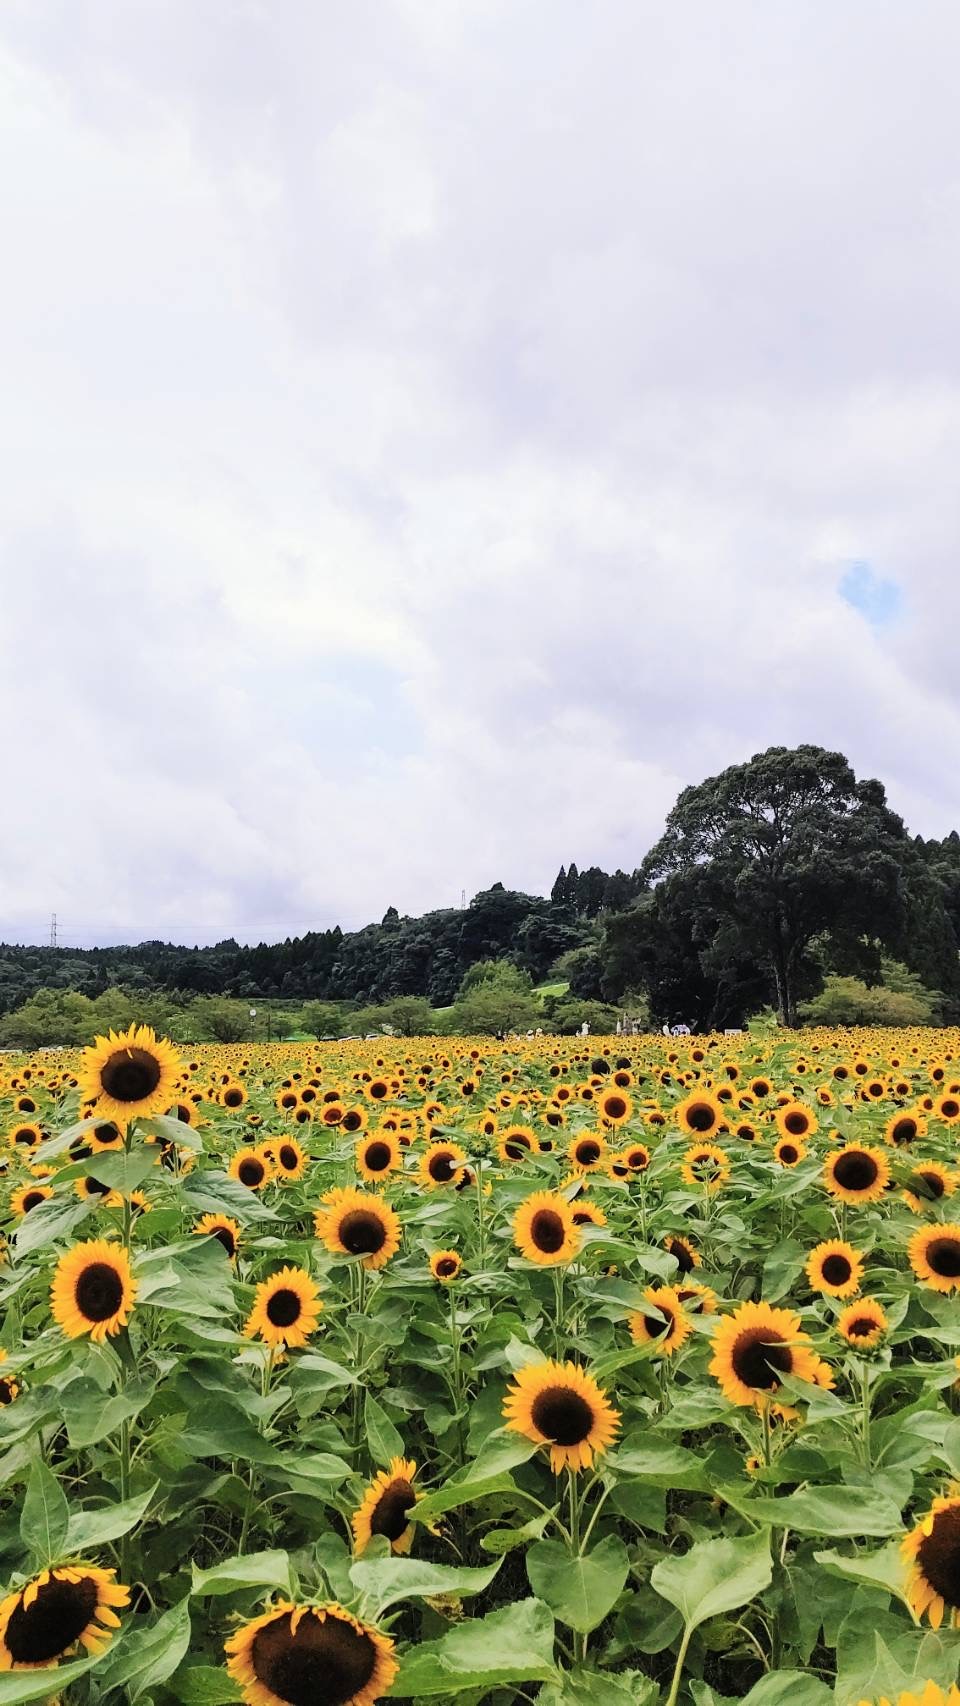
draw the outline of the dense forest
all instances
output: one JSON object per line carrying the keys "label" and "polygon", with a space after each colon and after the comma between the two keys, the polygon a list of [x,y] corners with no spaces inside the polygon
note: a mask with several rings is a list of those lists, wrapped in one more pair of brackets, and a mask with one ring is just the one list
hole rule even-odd
{"label": "dense forest", "polygon": [[795,1025],[842,983],[863,992],[886,986],[907,1002],[900,1015],[960,1021],[960,837],[955,831],[939,841],[912,836],[887,804],[882,783],[857,780],[843,755],[810,747],[774,748],[682,792],[658,842],[632,873],[562,866],[547,898],[493,884],[465,906],[408,918],[390,906],[380,921],[348,933],[337,927],[274,943],[244,946],[229,938],[213,946],[188,948],[155,941],[90,950],[0,945],[0,1014],[11,1015],[45,992],[71,993],[96,1001],[117,990],[142,1007],[161,996],[181,1005],[216,995],[240,1002],[337,1003],[368,1007],[414,997],[444,1009],[463,999],[473,967],[512,968],[527,988],[557,978],[581,1001],[641,1005],[656,1023],[681,1019],[700,1028],[736,1024],[769,1004],[782,1024]]}

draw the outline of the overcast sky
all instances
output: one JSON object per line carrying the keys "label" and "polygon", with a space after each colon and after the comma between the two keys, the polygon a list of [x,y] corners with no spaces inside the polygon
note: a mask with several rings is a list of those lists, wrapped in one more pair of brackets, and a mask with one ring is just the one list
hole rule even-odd
{"label": "overcast sky", "polygon": [[0,936],[43,941],[56,909],[62,941],[259,939],[450,904],[495,880],[542,892],[562,863],[636,866],[680,788],[772,744],[823,743],[880,779],[912,830],[939,836],[960,823],[960,324],[960,149],[955,108],[960,16],[955,0],[675,0],[5,0],[0,15],[0,684],[4,832],[0,838]]}

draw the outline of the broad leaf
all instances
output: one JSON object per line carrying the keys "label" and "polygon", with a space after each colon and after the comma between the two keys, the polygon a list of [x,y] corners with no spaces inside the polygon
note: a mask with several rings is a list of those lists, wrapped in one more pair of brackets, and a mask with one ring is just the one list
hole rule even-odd
{"label": "broad leaf", "polygon": [[392,1605],[405,1599],[431,1597],[449,1594],[460,1597],[483,1591],[495,1577],[500,1567],[500,1560],[488,1567],[474,1569],[431,1564],[417,1559],[388,1557],[383,1559],[360,1559],[351,1566],[350,1577],[356,1588],[376,1606],[375,1616],[379,1617]]}
{"label": "broad leaf", "polygon": [[404,1698],[459,1694],[471,1689],[486,1691],[522,1681],[548,1681],[557,1675],[553,1654],[554,1624],[548,1608],[536,1600],[528,1600],[499,1609],[482,1618],[457,1624],[439,1640],[415,1645],[402,1660],[400,1671],[389,1693],[393,1697]]}
{"label": "broad leaf", "polygon": [[69,1524],[69,1504],[57,1479],[41,1459],[36,1457],[31,1466],[20,1521],[20,1536],[23,1543],[32,1553],[40,1565],[45,1566],[60,1560]]}
{"label": "broad leaf", "polygon": [[655,1566],[650,1575],[651,1586],[682,1613],[687,1630],[692,1630],[707,1619],[738,1608],[750,1601],[770,1585],[772,1574],[769,1540],[766,1533],[738,1538],[698,1542],[683,1556],[666,1558]]}
{"label": "broad leaf", "polygon": [[609,1613],[623,1589],[629,1572],[629,1558],[623,1542],[615,1535],[609,1535],[588,1553],[573,1558],[565,1545],[551,1539],[541,1540],[530,1548],[526,1556],[527,1575],[534,1593],[546,1603],[561,1622],[581,1634],[587,1634],[598,1626]]}

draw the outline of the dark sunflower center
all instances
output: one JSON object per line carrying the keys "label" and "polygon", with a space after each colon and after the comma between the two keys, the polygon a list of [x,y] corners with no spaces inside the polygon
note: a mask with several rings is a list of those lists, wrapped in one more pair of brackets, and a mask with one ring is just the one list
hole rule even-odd
{"label": "dark sunflower center", "polygon": [[367,1209],[355,1209],[345,1214],[339,1223],[338,1232],[340,1242],[346,1250],[355,1255],[376,1254],[386,1241],[386,1226],[377,1214]]}
{"label": "dark sunflower center", "polygon": [[656,1339],[664,1338],[670,1340],[677,1325],[676,1318],[672,1313],[657,1304],[657,1314],[644,1314],[645,1329],[650,1337]]}
{"label": "dark sunflower center", "polygon": [[234,1108],[242,1105],[244,1097],[242,1091],[237,1089],[232,1089],[225,1092],[224,1097],[224,1103],[227,1107]]}
{"label": "dark sunflower center", "polygon": [[296,1150],[289,1144],[284,1144],[280,1146],[279,1155],[280,1162],[284,1169],[288,1171],[295,1171],[299,1163],[299,1158]]}
{"label": "dark sunflower center", "polygon": [[21,1127],[16,1130],[14,1134],[14,1141],[19,1144],[32,1145],[36,1142],[36,1132],[30,1127]]}
{"label": "dark sunflower center", "polygon": [[4,1406],[10,1404],[14,1399],[16,1395],[15,1384],[9,1377],[0,1378],[0,1405]]}
{"label": "dark sunflower center", "polygon": [[531,1220],[530,1233],[532,1241],[538,1250],[547,1254],[554,1254],[562,1248],[566,1234],[565,1224],[559,1213],[552,1209],[538,1209]]}
{"label": "dark sunflower center", "polygon": [[295,1633],[291,1633],[291,1614],[283,1614],[257,1633],[252,1644],[251,1660],[258,1682],[289,1706],[344,1706],[368,1685],[376,1667],[376,1649],[370,1636],[338,1617],[319,1617],[309,1610],[300,1620]]}
{"label": "dark sunflower center", "polygon": [[365,1156],[367,1168],[371,1171],[379,1172],[388,1168],[391,1162],[392,1154],[390,1146],[381,1140],[376,1140],[368,1144]]}
{"label": "dark sunflower center", "polygon": [[960,1509],[950,1507],[934,1515],[932,1532],[923,1538],[918,1549],[917,1560],[923,1575],[944,1601],[947,1607],[960,1608]]}
{"label": "dark sunflower center", "polygon": [[174,1117],[182,1123],[190,1124],[191,1120],[191,1105],[182,1102],[176,1104],[173,1111]]}
{"label": "dark sunflower center", "polygon": [[256,1158],[250,1157],[242,1161],[238,1170],[238,1175],[241,1182],[248,1187],[255,1187],[263,1181],[265,1171],[263,1163]]}
{"label": "dark sunflower center", "polygon": [[852,1191],[864,1191],[870,1189],[876,1182],[878,1175],[878,1167],[873,1157],[861,1151],[855,1151],[837,1158],[834,1167],[834,1178],[842,1188]]}
{"label": "dark sunflower center", "polygon": [[589,1435],[594,1423],[594,1415],[591,1404],[578,1392],[562,1385],[545,1389],[533,1401],[531,1408],[531,1420],[545,1438],[561,1446],[580,1445]]}
{"label": "dark sunflower center", "polygon": [[599,1145],[593,1140],[584,1140],[577,1147],[577,1160],[582,1165],[591,1165],[599,1159],[601,1151]]}
{"label": "dark sunflower center", "polygon": [[234,1256],[236,1249],[236,1241],[232,1230],[224,1226],[219,1226],[213,1229],[213,1235],[221,1244],[230,1257]]}
{"label": "dark sunflower center", "polygon": [[429,1163],[429,1172],[432,1179],[437,1182],[448,1183],[454,1175],[456,1168],[454,1157],[446,1150],[433,1156]]}
{"label": "dark sunflower center", "polygon": [[915,1188],[919,1188],[922,1194],[933,1199],[938,1199],[943,1196],[945,1189],[944,1181],[937,1173],[921,1169],[912,1174],[910,1180],[910,1185]]}
{"label": "dark sunflower center", "polygon": [[266,1315],[273,1326],[284,1328],[293,1325],[298,1319],[302,1310],[302,1302],[297,1293],[290,1288],[282,1288],[271,1294],[266,1303]]}
{"label": "dark sunflower center", "polygon": [[388,1088],[384,1082],[380,1081],[375,1081],[370,1086],[369,1092],[372,1098],[378,1100],[385,1098],[387,1094]]}
{"label": "dark sunflower center", "polygon": [[926,1248],[926,1259],[933,1272],[944,1278],[960,1278],[960,1241],[950,1237],[941,1237],[933,1240]]}
{"label": "dark sunflower center", "polygon": [[102,1090],[114,1100],[123,1103],[134,1103],[145,1099],[156,1089],[161,1077],[161,1068],[159,1062],[149,1051],[135,1047],[116,1052],[110,1056],[101,1068],[100,1079]]}
{"label": "dark sunflower center", "polygon": [[781,1161],[791,1165],[799,1160],[799,1153],[795,1145],[786,1142],[780,1145],[779,1153]]}
{"label": "dark sunflower center", "polygon": [[78,1639],[90,1622],[97,1605],[97,1584],[91,1577],[85,1576],[78,1582],[64,1581],[54,1577],[41,1587],[29,1607],[24,1607],[21,1600],[15,1607],[4,1630],[4,1643],[15,1664],[43,1664],[65,1653]]}
{"label": "dark sunflower center", "polygon": [[677,1260],[680,1273],[685,1274],[689,1273],[695,1265],[692,1255],[685,1245],[675,1240],[668,1244],[669,1253]]}
{"label": "dark sunflower center", "polygon": [[906,1117],[897,1121],[891,1132],[892,1140],[895,1145],[909,1144],[917,1137],[917,1125],[914,1119]]}
{"label": "dark sunflower center", "polygon": [[634,1170],[640,1171],[645,1169],[649,1161],[649,1157],[646,1151],[642,1149],[636,1149],[628,1152],[626,1159],[628,1167]]}
{"label": "dark sunflower center", "polygon": [[447,1257],[438,1261],[436,1265],[436,1272],[439,1277],[446,1278],[454,1274],[457,1270],[457,1263],[453,1258]]}
{"label": "dark sunflower center", "polygon": [[615,1120],[623,1118],[626,1112],[626,1104],[622,1097],[608,1096],[605,1101],[604,1108],[607,1117]]}
{"label": "dark sunflower center", "polygon": [[822,1276],[828,1285],[842,1286],[850,1279],[852,1271],[851,1263],[847,1257],[838,1253],[833,1253],[825,1258],[822,1264]]}
{"label": "dark sunflower center", "polygon": [[849,1336],[858,1337],[865,1337],[869,1336],[878,1330],[879,1323],[869,1316],[859,1316],[848,1322],[846,1330]]}
{"label": "dark sunflower center", "polygon": [[407,1514],[416,1502],[416,1495],[410,1482],[403,1478],[397,1478],[391,1482],[377,1502],[370,1522],[371,1534],[383,1534],[392,1542],[399,1540],[407,1527]]}
{"label": "dark sunflower center", "polygon": [[690,1129],[697,1132],[704,1133],[711,1131],[715,1126],[717,1117],[714,1109],[708,1103],[696,1103],[687,1112],[687,1122]]}
{"label": "dark sunflower center", "polygon": [[784,1121],[787,1131],[793,1136],[803,1136],[809,1128],[809,1118],[806,1113],[797,1110],[788,1114]]}
{"label": "dark sunflower center", "polygon": [[792,1352],[776,1330],[764,1325],[746,1329],[739,1334],[732,1351],[731,1360],[734,1372],[744,1385],[755,1389],[769,1391],[776,1389],[779,1384],[777,1373],[790,1373],[793,1363]]}
{"label": "dark sunflower center", "polygon": [[22,1201],[22,1207],[25,1214],[40,1204],[45,1199],[42,1191],[36,1189],[28,1192]]}
{"label": "dark sunflower center", "polygon": [[123,1278],[113,1266],[105,1262],[91,1262],[78,1275],[75,1287],[75,1299],[78,1310],[86,1320],[96,1322],[104,1321],[115,1315],[123,1300]]}

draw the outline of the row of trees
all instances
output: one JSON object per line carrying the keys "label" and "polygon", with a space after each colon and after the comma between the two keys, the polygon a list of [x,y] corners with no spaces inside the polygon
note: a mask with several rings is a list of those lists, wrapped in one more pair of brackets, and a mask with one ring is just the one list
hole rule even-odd
{"label": "row of trees", "polygon": [[[337,1012],[420,1002],[396,1011],[426,1017],[426,1009],[454,1009],[464,1021],[507,996],[528,1004],[509,1029],[552,1012],[533,999],[532,988],[549,977],[569,986],[569,1000],[619,1006],[646,1002],[653,1019],[707,1028],[741,1024],[746,1015],[772,1004],[781,1025],[796,1025],[836,978],[852,980],[868,992],[885,986],[884,967],[898,963],[924,993],[892,989],[949,1022],[960,1020],[960,835],[933,842],[910,836],[876,780],[858,781],[844,755],[806,746],[770,749],[681,793],[656,844],[633,874],[562,866],[548,899],[507,889],[499,883],[475,896],[468,907],[403,918],[391,906],[380,922],[348,934],[338,928],[250,948],[229,939],[211,948],[186,949],[155,941],[100,951],[0,947],[0,1014],[21,1010],[42,990],[96,1004],[121,992],[145,1015],[165,999],[180,1012],[204,1012],[197,998],[225,998],[240,1003],[326,1004]],[[503,966],[524,986],[504,989]],[[502,969],[469,981],[476,966]]]}

